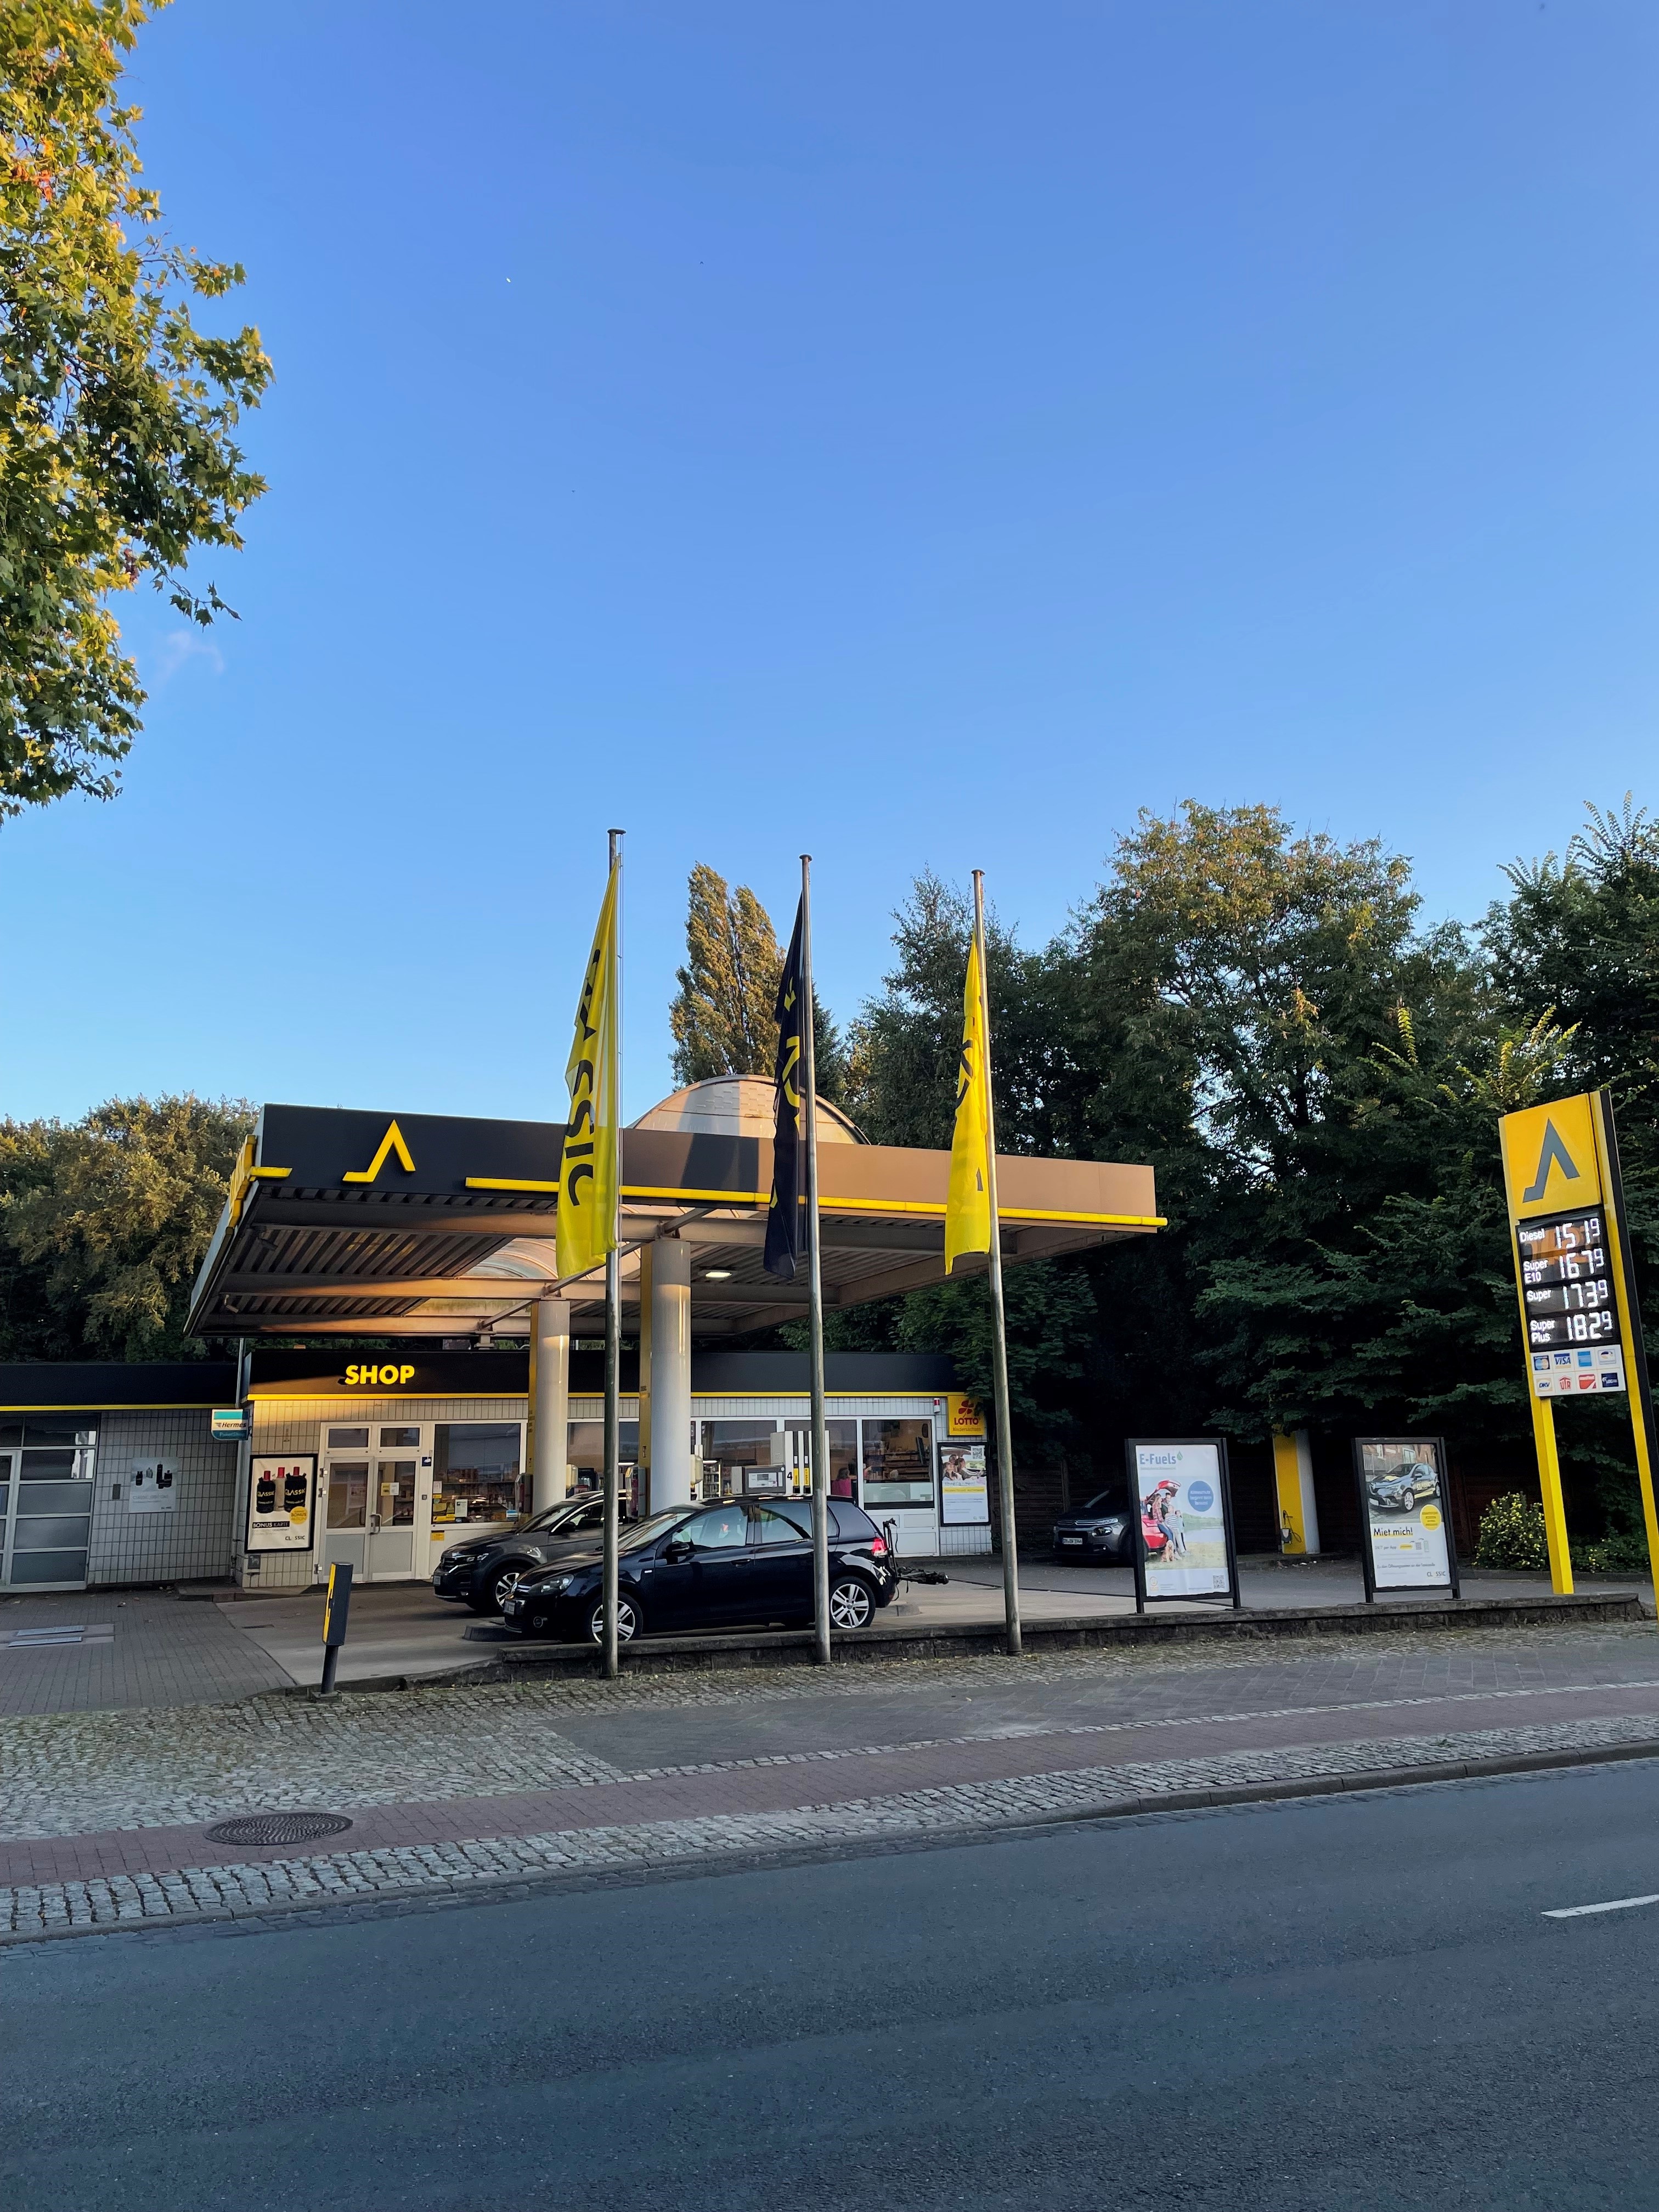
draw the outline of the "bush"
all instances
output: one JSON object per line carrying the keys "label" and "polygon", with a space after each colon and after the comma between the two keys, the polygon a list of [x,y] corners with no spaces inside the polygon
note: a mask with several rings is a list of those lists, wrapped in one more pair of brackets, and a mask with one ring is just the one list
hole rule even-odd
{"label": "bush", "polygon": [[1620,1532],[1610,1534],[1597,1543],[1571,1547],[1574,1566],[1587,1573],[1596,1575],[1638,1573],[1645,1578],[1650,1567],[1645,1534]]}
{"label": "bush", "polygon": [[1477,1566],[1527,1571],[1549,1571],[1549,1559],[1542,1504],[1516,1492],[1495,1498],[1481,1516],[1474,1561]]}

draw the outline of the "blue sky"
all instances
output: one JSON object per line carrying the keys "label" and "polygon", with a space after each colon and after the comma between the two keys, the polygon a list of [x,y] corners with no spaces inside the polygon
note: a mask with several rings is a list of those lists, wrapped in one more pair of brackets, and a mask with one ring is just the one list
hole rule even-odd
{"label": "blue sky", "polygon": [[1656,799],[1656,186],[1659,15],[1645,0],[1139,0],[1139,4],[494,4],[469,13],[416,0],[179,0],[144,34],[132,75],[147,165],[178,237],[248,266],[241,312],[261,327],[277,377],[245,441],[272,488],[246,520],[246,554],[202,565],[242,615],[198,642],[157,602],[121,608],[153,695],[118,803],[70,802],[0,830],[0,1113],[76,1115],[109,1094],[186,1089],[331,1104],[558,1117],[573,999],[614,823],[627,827],[628,1098],[635,1111],[669,1088],[667,1011],[694,861],[753,884],[787,931],[799,850],[813,850],[820,988],[844,1018],[881,976],[892,909],[917,870],[984,868],[1000,912],[1035,939],[1059,927],[1139,807],[1266,799],[1341,838],[1377,835],[1414,858],[1429,914],[1478,915],[1505,859],[1565,842],[1584,800]]}

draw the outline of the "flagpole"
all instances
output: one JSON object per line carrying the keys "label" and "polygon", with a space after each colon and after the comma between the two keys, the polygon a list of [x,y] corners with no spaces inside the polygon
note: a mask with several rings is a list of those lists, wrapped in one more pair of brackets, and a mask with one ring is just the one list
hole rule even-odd
{"label": "flagpole", "polygon": [[991,1073],[991,1031],[984,923],[983,871],[973,872],[975,906],[975,939],[980,972],[981,1055],[985,1095],[986,1160],[989,1221],[989,1279],[993,1315],[993,1370],[1006,1620],[1005,1646],[1008,1656],[1021,1656],[1022,1650],[1006,1336],[1006,1316],[1000,1243],[994,1119]]}
{"label": "flagpole", "polygon": [[617,1680],[619,1671],[617,1629],[620,1458],[620,1241],[622,1048],[620,950],[622,927],[621,895],[621,845],[623,831],[613,828],[609,833],[609,866],[616,878],[617,893],[611,947],[611,973],[607,982],[616,1044],[611,1075],[613,1101],[599,1101],[601,1114],[611,1104],[616,1121],[617,1170],[612,1181],[612,1215],[605,1266],[605,1357],[604,1425],[605,1479],[603,1552],[604,1674],[607,1680]]}
{"label": "flagpole", "polygon": [[810,855],[801,855],[802,973],[801,1049],[803,1121],[805,1142],[809,1273],[810,1375],[811,1436],[813,1582],[816,1663],[830,1663],[829,1602],[828,1524],[829,1453],[825,1395],[816,1114],[815,1013],[812,974],[810,899]]}

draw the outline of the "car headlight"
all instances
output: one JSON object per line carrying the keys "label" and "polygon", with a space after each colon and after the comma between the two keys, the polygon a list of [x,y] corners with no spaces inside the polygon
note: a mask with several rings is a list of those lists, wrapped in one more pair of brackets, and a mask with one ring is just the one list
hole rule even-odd
{"label": "car headlight", "polygon": [[461,1561],[465,1555],[461,1548],[458,1547],[443,1553],[440,1563],[443,1567],[455,1565]]}

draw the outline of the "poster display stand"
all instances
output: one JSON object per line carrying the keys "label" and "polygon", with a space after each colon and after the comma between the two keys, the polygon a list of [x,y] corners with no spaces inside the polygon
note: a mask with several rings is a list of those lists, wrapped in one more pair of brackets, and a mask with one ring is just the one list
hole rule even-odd
{"label": "poster display stand", "polygon": [[1221,1438],[1193,1439],[1128,1439],[1126,1443],[1137,1613],[1144,1613],[1149,1602],[1221,1602],[1241,1608],[1226,1444]]}
{"label": "poster display stand", "polygon": [[1365,1601],[1374,1603],[1377,1591],[1437,1589],[1461,1595],[1458,1565],[1449,1516],[1444,1443],[1441,1438],[1356,1438],[1353,1444]]}

